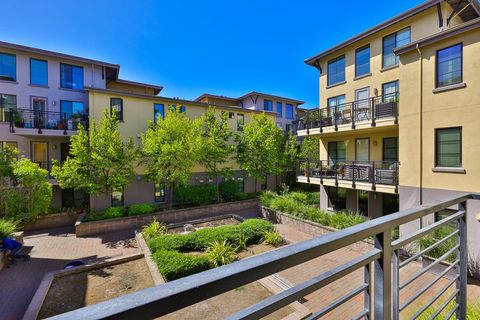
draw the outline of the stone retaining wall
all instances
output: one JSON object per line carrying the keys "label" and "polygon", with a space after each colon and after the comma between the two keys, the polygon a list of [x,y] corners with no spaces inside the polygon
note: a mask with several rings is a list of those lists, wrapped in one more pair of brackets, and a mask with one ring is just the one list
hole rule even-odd
{"label": "stone retaining wall", "polygon": [[152,214],[96,221],[82,222],[83,215],[80,215],[75,225],[75,232],[77,237],[84,237],[97,234],[115,231],[131,229],[137,229],[151,222],[155,219],[160,222],[167,224],[184,222],[224,214],[234,213],[240,210],[258,208],[259,204],[258,199],[252,199],[248,200],[209,205],[198,207],[163,211]]}
{"label": "stone retaining wall", "polygon": [[33,231],[47,229],[55,228],[57,227],[74,226],[76,221],[77,221],[78,215],[74,213],[70,213],[64,212],[65,213],[50,214],[38,217],[36,221],[32,223],[24,225],[21,229],[25,231]]}

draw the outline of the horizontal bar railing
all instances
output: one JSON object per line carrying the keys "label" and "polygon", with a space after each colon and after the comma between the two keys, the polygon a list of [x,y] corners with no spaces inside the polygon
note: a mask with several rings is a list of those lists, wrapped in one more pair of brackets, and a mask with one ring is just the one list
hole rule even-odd
{"label": "horizontal bar railing", "polygon": [[[402,225],[457,205],[458,214],[448,222],[456,221],[458,231],[457,244],[447,252],[456,252],[458,261],[449,271],[456,270],[456,275],[439,291],[435,292],[416,314],[419,315],[447,292],[452,285],[456,284],[454,311],[458,319],[464,319],[466,307],[466,259],[467,255],[466,238],[466,201],[472,199],[480,199],[479,195],[467,194],[460,194],[436,202],[390,214],[355,226],[261,254],[227,265],[103,302],[53,317],[55,319],[145,319],[159,317],[223,293],[345,247],[367,238],[374,238],[375,246],[362,255],[305,281],[233,315],[228,319],[256,319],[300,299],[305,295],[322,288],[326,285],[362,268],[366,269],[363,283],[343,295],[332,304],[322,309],[330,312],[350,298],[359,294],[364,294],[364,304],[361,311],[353,318],[373,317],[377,319],[399,319],[400,312],[399,295],[400,276],[398,276],[399,248],[392,250],[392,231]],[[320,311],[311,315],[311,319],[315,319],[324,314]],[[373,305],[369,298],[373,292]],[[373,264],[373,277],[370,268]],[[400,243],[406,237],[399,239]]]}
{"label": "horizontal bar railing", "polygon": [[89,125],[88,114],[84,113],[75,113],[51,111],[44,111],[24,109],[10,109],[8,114],[10,123],[10,129],[12,133],[17,128],[38,129],[38,133],[41,134],[43,129],[56,130],[63,130],[65,134],[71,130],[77,130],[80,124],[87,130]]}
{"label": "horizontal bar railing", "polygon": [[355,129],[357,123],[371,122],[371,126],[376,126],[376,121],[387,118],[393,118],[396,124],[398,121],[398,112],[399,92],[393,92],[381,96],[368,98],[340,104],[332,105],[322,108],[310,110],[307,114],[294,122],[295,130],[308,130],[316,128],[320,128],[320,132],[327,127],[334,127],[336,131],[340,125],[350,124],[352,129]]}
{"label": "horizontal bar railing", "polygon": [[297,166],[297,176],[306,176],[309,183],[311,178],[320,178],[322,184],[324,179],[333,179],[337,182],[340,180],[352,182],[352,187],[355,187],[356,183],[361,182],[371,183],[374,191],[377,185],[387,185],[398,186],[398,178],[399,162],[393,161],[358,161],[340,160],[336,161],[332,160],[311,160],[303,159],[298,161]]}

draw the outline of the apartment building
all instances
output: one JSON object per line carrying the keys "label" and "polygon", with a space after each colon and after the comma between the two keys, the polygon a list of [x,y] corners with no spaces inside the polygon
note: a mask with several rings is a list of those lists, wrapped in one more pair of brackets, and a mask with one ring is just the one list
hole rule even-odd
{"label": "apartment building", "polygon": [[289,132],[293,129],[292,125],[297,117],[297,111],[300,105],[304,104],[304,101],[283,97],[253,91],[236,98],[216,95],[205,93],[194,100],[198,102],[202,102],[217,106],[227,106],[238,107],[246,109],[276,113],[276,117],[275,121],[278,127],[282,129],[285,132]]}
{"label": "apartment building", "polygon": [[[309,112],[299,124],[298,136],[318,136],[320,140],[320,161],[306,161],[301,163],[297,181],[305,183],[320,185],[321,207],[325,209],[349,209],[358,210],[372,218],[442,199],[460,192],[480,192],[478,158],[480,147],[478,140],[480,108],[480,4],[476,1],[427,1],[409,10],[304,61],[320,71],[320,109]],[[474,237],[480,230],[480,224],[475,217],[475,212],[480,212],[480,204],[473,200],[469,202],[469,254],[480,259],[480,244]],[[412,232],[420,227],[420,221],[400,228],[401,234]],[[449,212],[440,212],[423,220],[423,223],[432,223],[436,218]]]}

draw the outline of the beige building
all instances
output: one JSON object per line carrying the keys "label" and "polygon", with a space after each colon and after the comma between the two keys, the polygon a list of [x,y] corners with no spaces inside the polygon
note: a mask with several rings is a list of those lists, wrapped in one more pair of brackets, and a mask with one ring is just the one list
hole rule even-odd
{"label": "beige building", "polygon": [[[480,169],[477,158],[480,153],[480,144],[478,139],[480,110],[480,6],[477,0],[470,1],[428,1],[374,27],[310,58],[305,62],[319,70],[320,108],[306,115],[299,125],[298,136],[320,136],[320,160],[301,165],[298,177],[299,182],[319,184],[321,192],[321,207],[325,209],[349,209],[358,210],[373,218],[403,209],[428,203],[461,192],[480,192]],[[480,204],[473,200],[468,203],[470,213],[469,224],[470,255],[480,257],[480,242],[474,239],[480,230],[480,225],[474,214],[480,211]],[[412,232],[417,226],[412,224],[400,229],[401,233]],[[433,215],[423,222],[429,223],[437,219]]]}

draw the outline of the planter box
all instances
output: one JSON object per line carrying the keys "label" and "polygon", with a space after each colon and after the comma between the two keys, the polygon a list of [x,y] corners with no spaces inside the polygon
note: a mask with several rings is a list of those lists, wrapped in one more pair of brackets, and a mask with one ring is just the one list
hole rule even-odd
{"label": "planter box", "polygon": [[191,208],[180,209],[163,211],[152,214],[95,221],[83,222],[81,221],[84,215],[80,215],[75,225],[75,232],[77,237],[84,237],[97,234],[114,231],[138,229],[150,223],[155,219],[160,222],[166,224],[171,224],[178,223],[231,213],[241,210],[258,208],[259,204],[258,199],[252,199],[248,200],[209,205]]}
{"label": "planter box", "polygon": [[65,213],[50,214],[41,216],[39,216],[35,222],[28,224],[24,225],[22,228],[23,231],[34,231],[53,228],[70,226],[74,226],[76,221],[77,221],[78,215],[74,213],[69,213],[65,212]]}

